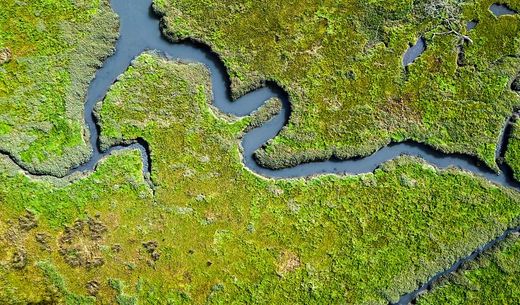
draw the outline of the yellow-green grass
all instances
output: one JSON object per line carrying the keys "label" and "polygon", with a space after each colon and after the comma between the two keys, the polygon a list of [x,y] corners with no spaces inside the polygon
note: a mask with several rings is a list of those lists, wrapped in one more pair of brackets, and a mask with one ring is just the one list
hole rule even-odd
{"label": "yellow-green grass", "polygon": [[[141,55],[112,88],[105,101],[97,108],[105,145],[142,137],[150,144],[155,198],[142,176],[138,151],[122,152],[109,158],[91,175],[68,182],[60,180],[42,181],[25,176],[6,160],[0,181],[2,247],[0,291],[4,300],[36,301],[42,296],[67,303],[86,303],[88,282],[97,281],[97,302],[118,304],[214,303],[329,304],[333,303],[384,304],[415,288],[434,274],[515,224],[520,212],[519,193],[488,183],[483,179],[454,169],[438,170],[418,159],[405,157],[386,163],[373,173],[357,176],[329,175],[306,179],[272,180],[257,176],[242,165],[239,145],[241,133],[255,120],[250,117],[229,120],[210,107],[209,72],[201,65],[170,62],[151,54]],[[90,229],[75,230],[75,219],[102,223],[105,229],[94,239]],[[76,257],[102,258],[102,266],[68,266],[64,260]],[[34,213],[39,226],[28,231],[21,229],[28,217],[25,208]],[[48,234],[50,250],[41,250],[34,238],[41,232]],[[25,253],[27,265],[20,269],[20,253]],[[72,236],[71,244],[63,242]],[[65,224],[73,228],[64,231]]]}
{"label": "yellow-green grass", "polygon": [[9,153],[22,165],[33,172],[63,175],[72,167],[88,159],[91,151],[85,133],[83,113],[87,87],[101,61],[113,51],[113,45],[116,38],[118,25],[116,16],[109,7],[108,0],[35,0],[27,1],[5,0],[0,5],[0,49],[7,48],[11,54],[10,60],[0,65],[0,151]]}

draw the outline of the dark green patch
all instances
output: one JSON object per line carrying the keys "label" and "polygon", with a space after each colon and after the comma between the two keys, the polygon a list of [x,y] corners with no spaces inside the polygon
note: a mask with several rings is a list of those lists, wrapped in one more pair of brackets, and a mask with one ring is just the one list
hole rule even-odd
{"label": "dark green patch", "polygon": [[471,263],[464,268],[438,284],[431,293],[425,295],[419,299],[418,304],[422,305],[433,304],[516,304],[520,303],[520,283],[518,279],[520,278],[520,243],[518,234],[515,234],[502,243],[498,247],[479,257],[477,261]]}

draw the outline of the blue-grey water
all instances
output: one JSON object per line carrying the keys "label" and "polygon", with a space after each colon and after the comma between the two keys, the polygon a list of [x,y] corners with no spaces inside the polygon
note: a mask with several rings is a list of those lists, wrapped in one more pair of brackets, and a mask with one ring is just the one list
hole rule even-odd
{"label": "blue-grey water", "polygon": [[518,13],[505,4],[497,3],[495,3],[490,6],[490,11],[497,17],[505,15],[513,15]]}
{"label": "blue-grey water", "polygon": [[468,23],[467,21],[466,27],[467,31],[471,31],[473,29],[478,25],[478,21],[469,21]]}
{"label": "blue-grey water", "polygon": [[403,66],[407,66],[413,63],[416,59],[422,55],[426,49],[426,42],[424,38],[425,37],[419,37],[419,38],[416,43],[408,48],[403,57]]}
{"label": "blue-grey water", "polygon": [[[505,4],[504,4],[495,3],[490,6],[490,10],[495,16],[499,17],[505,15],[513,15],[518,13],[514,10],[510,8]],[[476,20],[470,20],[472,21],[467,22],[466,27],[467,31],[471,31],[473,29],[478,25],[478,21]]]}
{"label": "blue-grey water", "polygon": [[[112,0],[111,5],[120,18],[120,36],[117,42],[115,53],[106,60],[89,86],[85,108],[85,121],[90,133],[90,141],[93,151],[91,160],[69,172],[71,173],[93,170],[100,159],[116,150],[131,148],[139,148],[143,158],[145,175],[149,172],[152,166],[148,144],[144,140],[140,139],[128,144],[114,147],[102,152],[99,145],[99,131],[93,113],[95,105],[103,99],[110,87],[138,55],[148,50],[156,50],[167,57],[184,61],[202,63],[210,70],[214,100],[213,104],[222,112],[239,116],[248,115],[274,96],[280,98],[283,104],[281,112],[263,125],[245,134],[242,141],[245,166],[263,176],[274,178],[304,177],[317,174],[336,173],[358,174],[371,172],[383,163],[402,155],[418,156],[430,163],[442,168],[455,166],[486,178],[494,183],[519,189],[519,184],[513,180],[509,169],[503,165],[499,166],[502,171],[498,174],[477,162],[475,158],[459,154],[445,154],[423,144],[411,142],[393,143],[368,156],[349,160],[329,160],[306,163],[290,168],[275,170],[259,166],[254,158],[254,152],[269,140],[276,136],[289,120],[291,111],[290,101],[287,93],[274,83],[270,83],[235,100],[230,99],[230,80],[222,61],[205,45],[187,41],[171,43],[162,36],[158,18],[151,12],[151,0]],[[416,290],[403,296],[397,304],[406,304],[417,297],[422,292],[428,289],[437,278],[458,268],[461,263],[475,257],[478,251],[456,263],[448,270],[442,271]],[[403,66],[409,65],[427,48],[423,37],[403,55]],[[506,128],[500,143],[499,153],[503,151],[503,146],[507,141],[508,132]],[[481,248],[484,249],[507,236],[508,232]],[[505,12],[504,8],[497,6],[498,12]]]}

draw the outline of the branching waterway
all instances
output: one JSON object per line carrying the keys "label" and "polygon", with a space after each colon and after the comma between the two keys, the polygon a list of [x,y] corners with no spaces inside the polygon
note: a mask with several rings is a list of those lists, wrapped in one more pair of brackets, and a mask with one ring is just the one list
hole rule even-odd
{"label": "branching waterway", "polygon": [[[208,46],[191,41],[169,42],[162,35],[160,29],[160,20],[153,13],[150,0],[112,0],[111,5],[120,18],[120,36],[117,42],[115,53],[105,61],[88,88],[87,98],[84,112],[93,152],[90,161],[71,170],[69,174],[94,170],[97,163],[104,157],[116,150],[136,148],[141,151],[145,173],[147,177],[152,167],[148,145],[143,139],[138,139],[126,145],[116,146],[104,151],[100,149],[99,130],[94,113],[94,106],[104,98],[111,86],[139,54],[149,50],[155,50],[167,58],[190,62],[202,63],[210,70],[213,94],[213,104],[222,112],[238,116],[245,116],[250,114],[271,98],[275,97],[281,99],[283,105],[282,110],[270,120],[261,126],[246,133],[242,140],[244,165],[257,174],[272,178],[283,178],[304,177],[328,173],[343,174],[356,174],[372,172],[383,163],[402,155],[417,156],[440,168],[457,167],[484,177],[493,182],[504,186],[520,189],[520,184],[513,180],[510,169],[505,164],[500,164],[501,174],[479,164],[476,158],[460,154],[445,154],[426,145],[412,142],[393,143],[366,157],[347,160],[329,160],[306,163],[290,168],[275,170],[259,166],[254,157],[254,152],[279,133],[290,119],[291,107],[288,95],[284,90],[274,83],[266,83],[264,87],[259,88],[235,100],[231,99],[230,80],[225,67],[219,58]],[[397,304],[408,304],[420,294],[430,289],[432,283],[442,276],[454,271],[464,262],[474,258],[482,251],[487,249],[513,232],[519,232],[519,227],[506,232],[501,236],[478,249],[470,255],[453,264],[451,268],[441,272],[422,285],[418,289],[403,296]],[[509,120],[505,125],[497,154],[497,160],[503,156],[509,133]],[[410,64],[415,58],[408,53],[403,60],[404,64]],[[424,50],[424,41],[420,37],[419,54]]]}

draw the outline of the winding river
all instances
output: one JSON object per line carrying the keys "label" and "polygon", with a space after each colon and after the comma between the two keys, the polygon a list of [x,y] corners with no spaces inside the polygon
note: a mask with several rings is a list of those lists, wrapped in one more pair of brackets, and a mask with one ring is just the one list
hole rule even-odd
{"label": "winding river", "polygon": [[[277,97],[283,102],[282,110],[268,122],[244,135],[242,142],[244,165],[255,173],[272,178],[282,178],[303,177],[326,173],[347,174],[356,174],[372,172],[383,163],[404,154],[417,156],[440,168],[455,166],[484,177],[491,181],[504,186],[520,189],[520,184],[514,181],[509,168],[500,164],[501,174],[497,173],[484,166],[480,166],[475,158],[459,154],[445,154],[423,144],[408,142],[391,144],[367,157],[347,160],[330,160],[313,162],[279,170],[273,170],[259,166],[254,158],[254,152],[269,140],[276,136],[288,121],[291,111],[289,98],[286,92],[274,83],[270,83],[233,101],[230,97],[230,80],[223,63],[207,46],[198,43],[185,41],[176,43],[169,42],[161,34],[159,21],[151,9],[151,0],[111,0],[112,8],[120,16],[120,36],[117,42],[115,53],[105,61],[88,88],[85,110],[85,121],[90,133],[90,141],[93,150],[92,159],[69,172],[73,173],[93,170],[100,159],[117,149],[138,148],[142,153],[145,175],[151,171],[151,163],[148,144],[141,140],[129,145],[113,147],[106,151],[101,151],[99,144],[99,131],[93,112],[95,105],[104,98],[110,87],[129,66],[132,60],[147,50],[156,50],[167,57],[184,61],[202,63],[210,70],[211,76],[214,104],[222,112],[239,116],[248,115],[261,106],[270,98]],[[430,289],[432,283],[440,277],[455,270],[464,262],[472,259],[480,253],[519,228],[515,228],[507,231],[501,236],[485,245],[467,257],[460,260],[450,268],[438,274],[416,290],[403,296],[397,304],[407,304],[421,293]],[[497,158],[503,155],[509,133],[508,121],[497,151]],[[414,60],[407,57],[405,62]]]}
{"label": "winding river", "polygon": [[[306,163],[294,167],[275,170],[259,166],[254,158],[254,152],[269,140],[275,137],[286,124],[290,116],[291,110],[289,98],[286,92],[274,83],[270,83],[235,100],[230,99],[230,80],[222,61],[205,45],[189,41],[173,43],[166,40],[161,33],[159,21],[151,9],[151,0],[112,0],[112,7],[120,17],[120,37],[117,42],[115,54],[107,59],[89,86],[85,108],[85,120],[90,132],[90,140],[93,150],[93,156],[90,161],[72,170],[74,172],[92,170],[100,159],[114,150],[124,148],[118,146],[106,151],[100,151],[98,143],[99,131],[93,114],[93,110],[98,101],[102,100],[110,87],[138,55],[148,50],[156,50],[168,58],[191,62],[202,63],[210,70],[213,94],[213,104],[222,112],[238,116],[245,116],[250,114],[261,106],[270,98],[277,97],[283,102],[282,110],[268,122],[244,135],[242,142],[244,165],[259,175],[272,178],[286,178],[303,177],[328,173],[345,174],[358,174],[372,172],[383,163],[402,155],[417,156],[440,168],[455,166],[482,176],[491,181],[509,187],[520,188],[520,184],[511,179],[507,166],[501,165],[502,175],[480,164],[476,158],[460,154],[446,154],[420,143],[410,142],[393,143],[366,157],[343,160],[336,159]],[[150,166],[146,143],[141,141],[131,146],[142,149],[147,173]],[[503,147],[508,135],[507,130],[500,141],[497,157],[503,153]],[[420,56],[420,52],[416,53],[414,57]]]}

